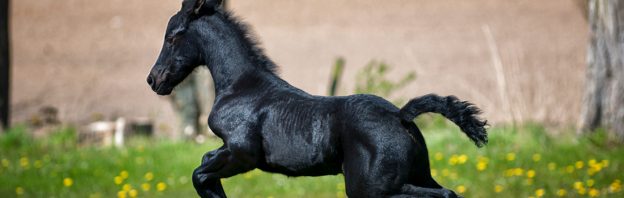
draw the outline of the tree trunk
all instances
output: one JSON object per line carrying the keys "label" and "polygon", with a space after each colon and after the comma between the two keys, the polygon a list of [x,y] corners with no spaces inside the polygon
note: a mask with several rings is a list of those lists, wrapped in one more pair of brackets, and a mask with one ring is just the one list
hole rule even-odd
{"label": "tree trunk", "polygon": [[9,91],[10,85],[10,78],[9,41],[9,29],[8,25],[9,19],[9,0],[0,0],[0,129],[4,128],[8,128],[10,125],[9,115],[10,99]]}
{"label": "tree trunk", "polygon": [[590,26],[590,40],[587,59],[588,59],[588,66],[586,74],[586,88],[583,103],[580,122],[580,131],[585,133],[599,128],[603,128],[610,132],[610,137],[620,142],[624,142],[624,0],[590,0],[588,6],[588,19]]}

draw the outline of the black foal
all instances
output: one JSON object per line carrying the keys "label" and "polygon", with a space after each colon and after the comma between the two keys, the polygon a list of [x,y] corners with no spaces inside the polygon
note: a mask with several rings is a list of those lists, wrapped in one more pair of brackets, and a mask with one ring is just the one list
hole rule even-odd
{"label": "black foal", "polygon": [[443,97],[431,94],[413,99],[400,109],[382,98],[371,95],[358,95],[339,97],[314,96],[292,86],[274,74],[275,65],[257,46],[242,24],[221,8],[221,0],[184,0],[181,10],[170,19],[166,32],[166,38],[160,55],[147,80],[157,94],[166,95],[199,65],[207,65],[213,77],[216,91],[216,99],[208,121],[210,127],[218,137],[223,138],[224,146],[204,154],[201,164],[193,173],[193,185],[201,197],[226,197],[219,178],[226,178],[258,168],[265,171],[294,176],[317,176],[344,173],[348,197],[456,197],[456,193],[442,187],[431,177],[427,150],[423,136],[413,121],[416,116],[429,112],[440,113],[458,125],[466,135],[479,146],[487,143],[487,134],[484,128],[485,122],[476,117],[480,111],[471,104],[451,96]]}

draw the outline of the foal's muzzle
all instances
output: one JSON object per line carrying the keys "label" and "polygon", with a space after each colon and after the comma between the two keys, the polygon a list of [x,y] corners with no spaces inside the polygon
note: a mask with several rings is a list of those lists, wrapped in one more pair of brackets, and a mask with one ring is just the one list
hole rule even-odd
{"label": "foal's muzzle", "polygon": [[167,95],[171,93],[172,89],[166,85],[166,77],[163,71],[161,70],[156,69],[156,65],[153,70],[150,73],[147,78],[147,82],[150,86],[153,91],[160,95]]}

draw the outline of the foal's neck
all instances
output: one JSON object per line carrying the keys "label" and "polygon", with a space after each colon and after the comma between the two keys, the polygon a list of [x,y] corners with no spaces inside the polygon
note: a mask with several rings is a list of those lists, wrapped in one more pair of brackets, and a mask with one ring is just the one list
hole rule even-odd
{"label": "foal's neck", "polygon": [[[246,27],[235,19],[229,13],[223,12],[218,12],[212,16],[203,18],[201,27],[205,32],[202,36],[203,59],[211,72],[214,82],[216,95],[217,97],[227,92],[234,91],[232,85],[243,77],[250,75],[255,75],[266,80],[270,80],[270,78],[279,79],[274,73],[275,64],[265,55],[248,33]],[[276,83],[286,83],[281,80],[277,80]]]}

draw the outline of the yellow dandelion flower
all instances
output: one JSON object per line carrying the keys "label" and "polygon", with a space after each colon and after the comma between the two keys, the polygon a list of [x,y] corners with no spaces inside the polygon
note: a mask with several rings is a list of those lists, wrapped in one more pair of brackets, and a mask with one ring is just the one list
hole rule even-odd
{"label": "yellow dandelion flower", "polygon": [[507,161],[514,161],[516,157],[516,154],[514,153],[508,153],[506,156]]}
{"label": "yellow dandelion flower", "polygon": [[528,178],[532,178],[535,177],[536,172],[535,171],[531,169],[532,170],[528,170],[526,174]]}
{"label": "yellow dandelion flower", "polygon": [[535,192],[536,197],[540,197],[544,196],[545,192],[545,190],[541,188],[539,190],[538,188]]}
{"label": "yellow dandelion flower", "polygon": [[525,171],[521,168],[515,168],[514,171],[514,175],[517,176],[522,176],[524,172]]}
{"label": "yellow dandelion flower", "polygon": [[449,160],[449,164],[451,165],[455,165],[457,164],[459,160],[458,161],[458,156],[456,155],[452,155],[450,159]]}
{"label": "yellow dandelion flower", "polygon": [[165,190],[167,186],[165,183],[161,182],[159,182],[156,186],[156,190],[161,192]]}
{"label": "yellow dandelion flower", "polygon": [[64,178],[63,181],[63,185],[66,187],[70,187],[72,186],[74,182],[73,183],[73,179],[69,178]]}
{"label": "yellow dandelion flower", "polygon": [[142,190],[147,192],[148,191],[149,191],[151,187],[149,183],[143,183],[141,186]]}
{"label": "yellow dandelion flower", "polygon": [[15,190],[16,195],[20,196],[24,194],[25,191],[24,188],[20,187],[17,187]]}
{"label": "yellow dandelion flower", "polygon": [[24,168],[27,168],[29,165],[29,159],[26,157],[21,157],[20,160],[20,166]]}
{"label": "yellow dandelion flower", "polygon": [[583,187],[578,189],[577,188],[577,193],[581,195],[585,195],[587,192],[585,187]]}
{"label": "yellow dandelion flower", "polygon": [[458,157],[458,162],[459,164],[463,164],[466,163],[466,162],[468,159],[467,155],[463,154]]}
{"label": "yellow dandelion flower", "polygon": [[118,191],[117,196],[119,198],[126,198],[127,196],[127,192],[125,191]]}
{"label": "yellow dandelion flower", "polygon": [[588,161],[588,165],[590,165],[590,166],[598,163],[597,162],[595,159],[591,159]]}
{"label": "yellow dandelion flower", "polygon": [[613,193],[618,192],[620,191],[622,187],[621,188],[621,184],[620,180],[615,180],[614,182],[610,184],[609,189],[609,191]]}
{"label": "yellow dandelion flower", "polygon": [[127,179],[129,176],[129,175],[128,171],[124,170],[122,171],[121,171],[119,176],[123,178],[123,179]]}
{"label": "yellow dandelion flower", "polygon": [[114,182],[116,185],[120,185],[123,181],[124,179],[120,176],[115,176],[114,178]]}
{"label": "yellow dandelion flower", "polygon": [[591,197],[596,197],[600,195],[600,193],[597,189],[593,188],[592,187],[589,191],[588,195]]}
{"label": "yellow dandelion flower", "polygon": [[146,181],[150,181],[153,180],[154,176],[155,175],[151,172],[147,172],[144,176],[144,177]]}
{"label": "yellow dandelion flower", "polygon": [[463,193],[467,190],[465,186],[464,185],[460,185],[456,187],[456,191],[461,194],[462,193]]}
{"label": "yellow dandelion flower", "polygon": [[477,166],[477,170],[480,171],[482,171],[486,169],[487,167],[487,163],[483,162],[478,162],[476,168]]}
{"label": "yellow dandelion flower", "polygon": [[443,154],[439,152],[437,152],[436,154],[435,152],[434,159],[437,161],[439,161],[443,159]]}
{"label": "yellow dandelion flower", "polygon": [[541,154],[537,153],[532,156],[533,161],[537,162],[541,160]]}
{"label": "yellow dandelion flower", "polygon": [[579,181],[578,181],[574,183],[573,186],[576,190],[577,189],[583,188],[583,183]]}
{"label": "yellow dandelion flower", "polygon": [[128,191],[128,195],[133,198],[136,197],[137,197],[138,193],[138,191],[134,189],[130,189],[132,190]]}
{"label": "yellow dandelion flower", "polygon": [[584,162],[582,161],[578,161],[575,163],[575,167],[578,169],[580,169],[584,167]]}
{"label": "yellow dandelion flower", "polygon": [[590,168],[595,170],[597,172],[601,171],[603,167],[604,166],[600,163],[593,163],[595,164],[591,164],[590,167]]}
{"label": "yellow dandelion flower", "polygon": [[557,166],[556,163],[550,162],[552,163],[548,163],[548,169],[552,171],[553,170],[555,170]]}
{"label": "yellow dandelion flower", "polygon": [[494,191],[497,193],[499,193],[503,191],[504,189],[505,188],[501,185],[497,185],[494,187]]}
{"label": "yellow dandelion flower", "polygon": [[592,179],[590,179],[586,181],[586,185],[589,187],[592,187],[595,183],[596,182]]}
{"label": "yellow dandelion flower", "polygon": [[435,169],[431,169],[431,176],[436,177],[437,175],[437,170]]}
{"label": "yellow dandelion flower", "polygon": [[557,192],[557,196],[561,197],[566,196],[567,192],[565,189],[559,189]]}
{"label": "yellow dandelion flower", "polygon": [[125,184],[122,186],[122,190],[127,192],[128,190],[129,192],[132,188],[133,187],[129,184]]}

